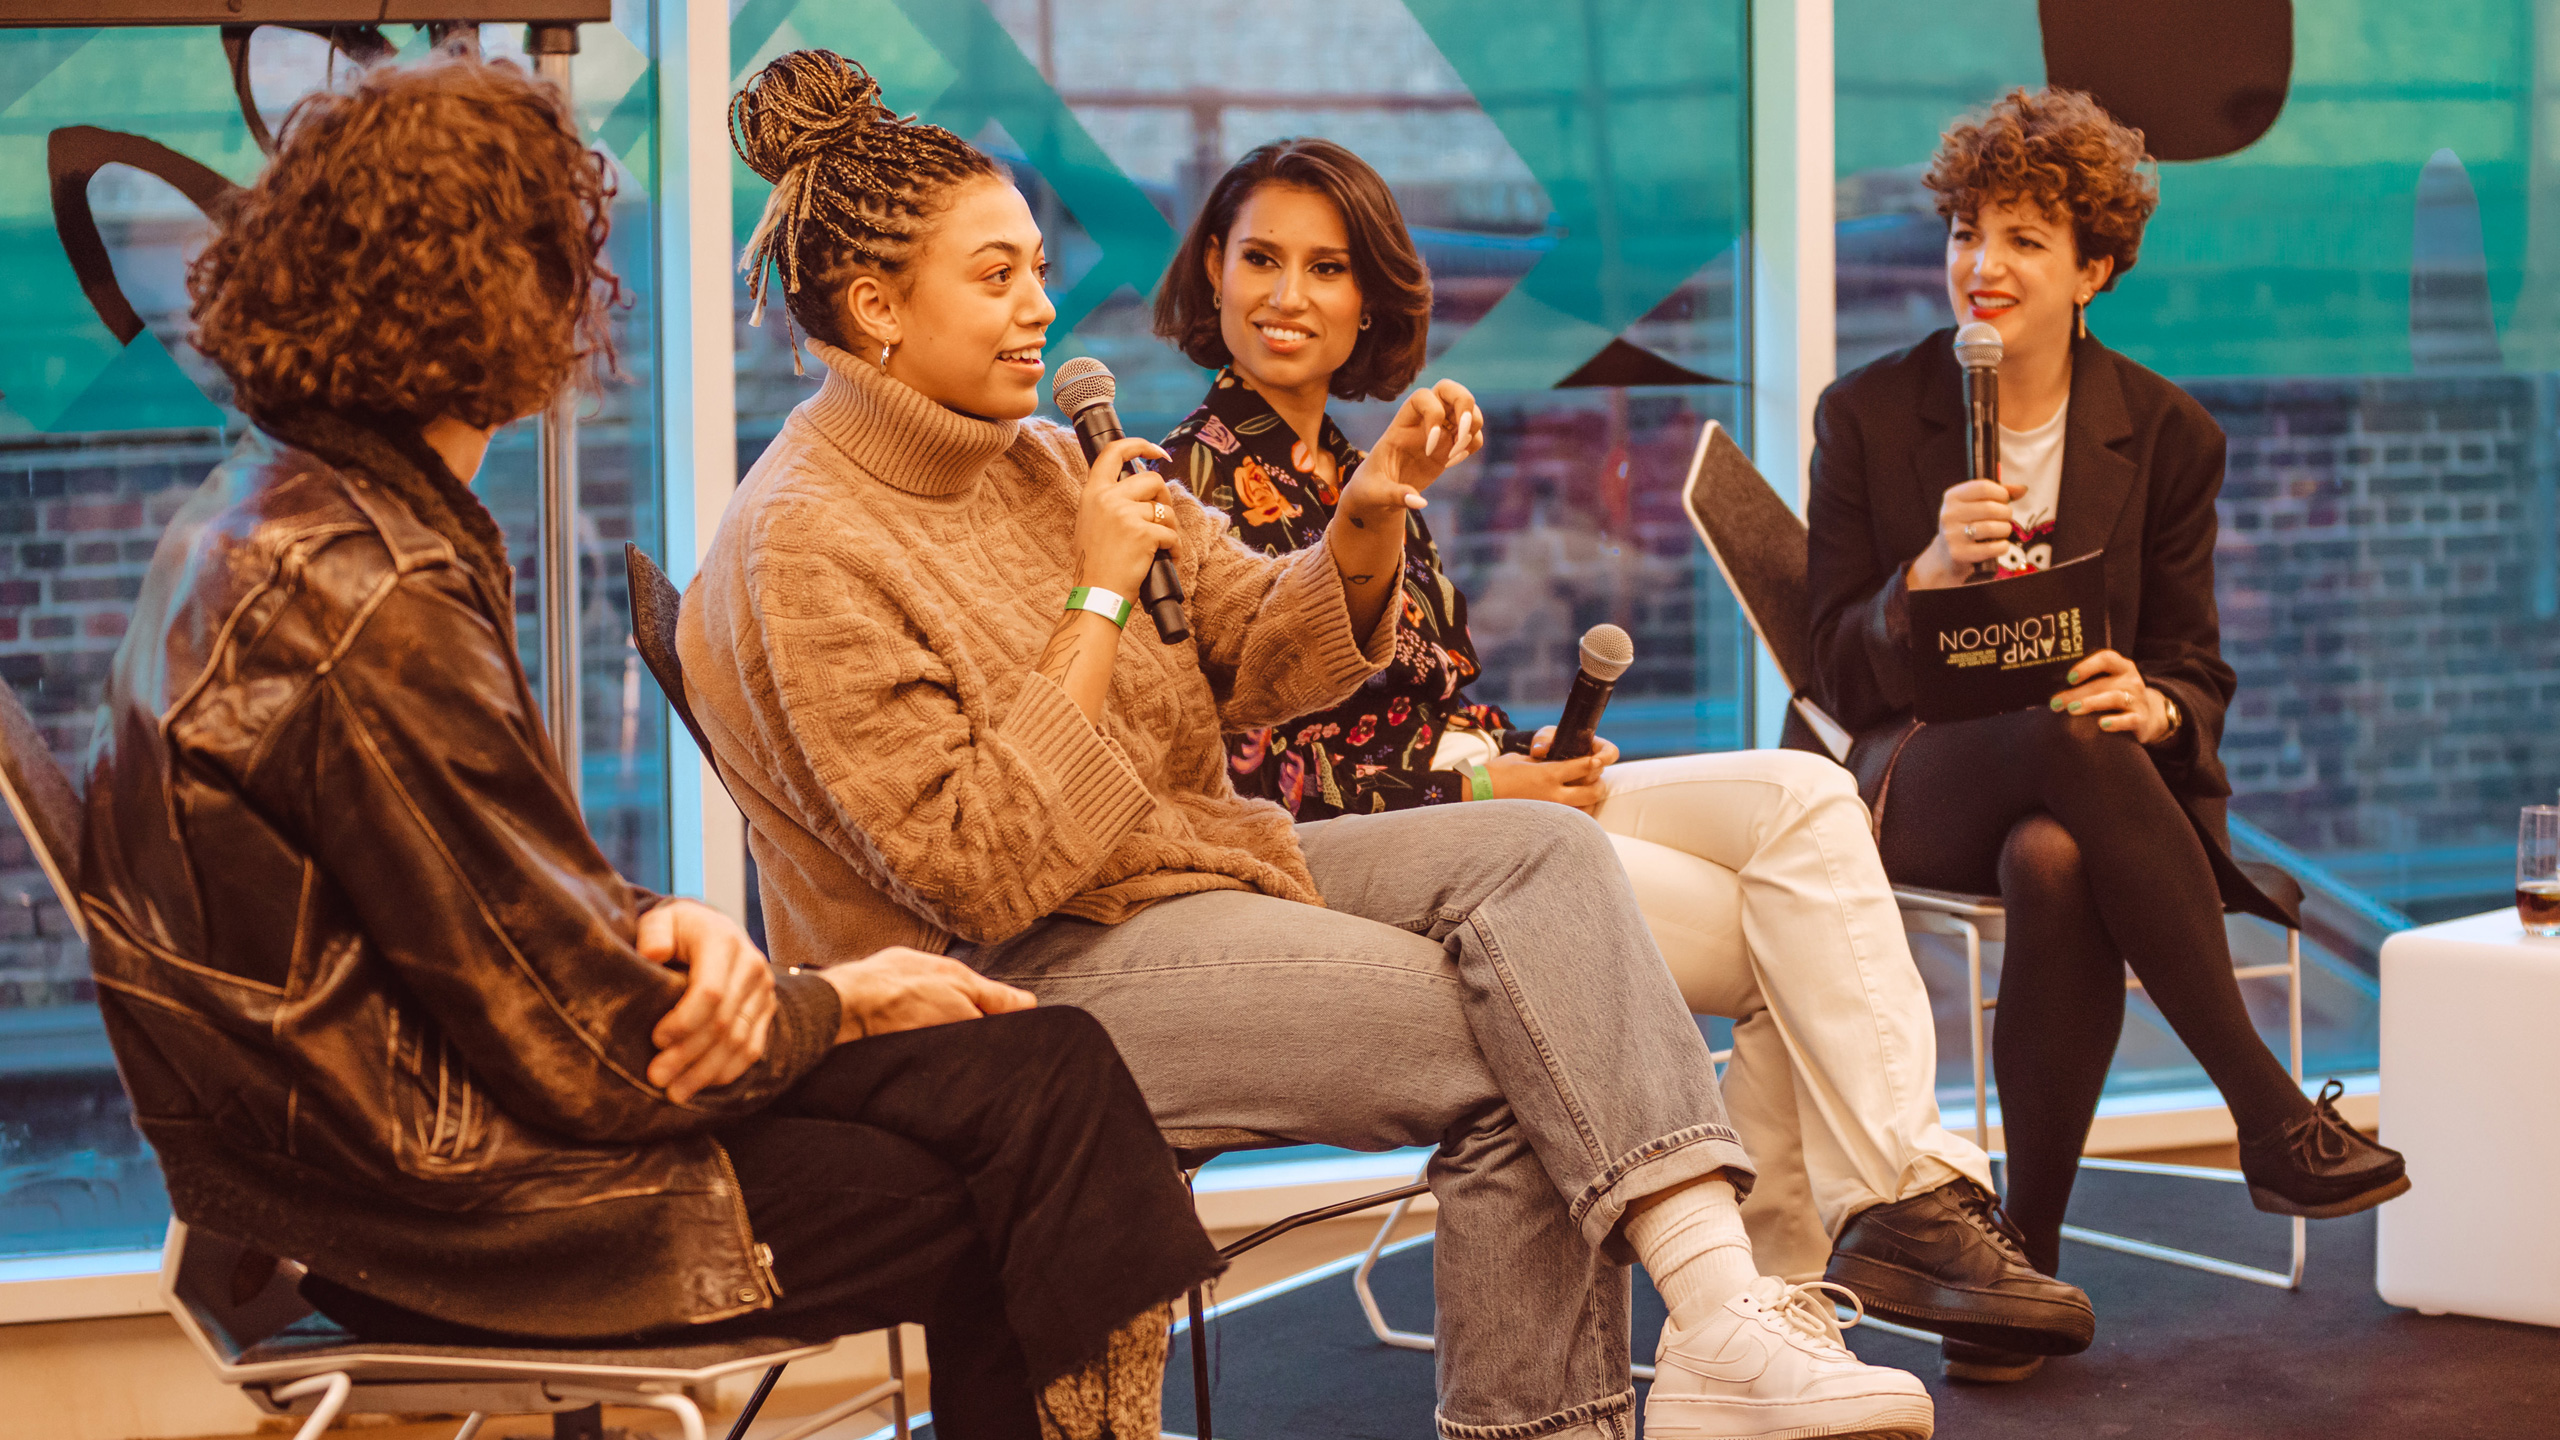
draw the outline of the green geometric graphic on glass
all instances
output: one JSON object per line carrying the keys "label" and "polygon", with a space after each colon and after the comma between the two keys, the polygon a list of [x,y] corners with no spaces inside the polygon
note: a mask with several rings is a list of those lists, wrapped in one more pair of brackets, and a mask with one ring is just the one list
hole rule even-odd
{"label": "green geometric graphic on glass", "polygon": [[1484,390],[1542,389],[1562,379],[1734,243],[1743,228],[1742,118],[1745,26],[1737,22],[1738,0],[1672,5],[1633,0],[1408,0],[1408,7],[1549,197],[1556,244],[1516,287],[1444,355],[1435,369]]}

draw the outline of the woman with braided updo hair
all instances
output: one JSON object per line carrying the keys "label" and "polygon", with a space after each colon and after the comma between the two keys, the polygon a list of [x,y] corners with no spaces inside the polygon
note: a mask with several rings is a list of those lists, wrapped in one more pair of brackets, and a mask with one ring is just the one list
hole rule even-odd
{"label": "woman with braided updo hair", "polygon": [[[1628,1335],[1629,1262],[1641,1260],[1674,1306],[1725,1313],[1741,1381],[1714,1390],[1665,1371],[1648,1404],[1647,1433],[1668,1440],[1751,1435],[1927,1435],[1933,1412],[1918,1380],[1805,1338],[1838,1334],[1828,1307],[1755,1270],[1736,1199],[1752,1172],[1723,1111],[1711,1062],[1601,830],[1569,807],[1506,800],[1297,824],[1279,807],[1235,794],[1221,735],[1332,707],[1384,669],[1401,642],[1404,523],[1442,472],[1480,447],[1484,418],[1465,388],[1447,381],[1415,391],[1341,486],[1331,523],[1290,555],[1256,554],[1187,491],[1126,465],[1158,447],[1124,438],[1086,464],[1068,430],[1032,420],[1050,322],[1041,231],[1004,173],[947,131],[898,118],[860,67],[826,52],[797,52],[761,70],[731,108],[738,151],[776,187],[746,254],[761,308],[773,283],[824,375],[740,485],[684,604],[679,635],[689,698],[749,828],[775,957],[806,965],[892,943],[933,952],[1100,1020],[1167,1129],[1372,1150],[1425,1145],[1438,1202],[1439,1429],[1453,1440],[1625,1440],[1634,1422]],[[1122,630],[1156,551],[1169,551],[1189,601],[1191,637]],[[1109,1417],[1116,1435],[1154,1435],[1152,1413]]]}

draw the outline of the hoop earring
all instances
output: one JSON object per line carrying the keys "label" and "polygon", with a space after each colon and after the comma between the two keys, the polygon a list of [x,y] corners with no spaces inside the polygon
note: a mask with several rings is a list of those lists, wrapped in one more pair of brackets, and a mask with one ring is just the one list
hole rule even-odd
{"label": "hoop earring", "polygon": [[1370,329],[1372,324],[1373,316],[1369,314],[1364,313],[1359,323],[1358,328],[1363,331]]}
{"label": "hoop earring", "polygon": [[891,354],[895,346],[884,342],[882,352],[878,363],[880,372],[885,375],[887,371]]}
{"label": "hoop earring", "polygon": [[1213,310],[1222,312],[1223,308],[1221,291],[1213,286],[1212,298],[1213,304]]}

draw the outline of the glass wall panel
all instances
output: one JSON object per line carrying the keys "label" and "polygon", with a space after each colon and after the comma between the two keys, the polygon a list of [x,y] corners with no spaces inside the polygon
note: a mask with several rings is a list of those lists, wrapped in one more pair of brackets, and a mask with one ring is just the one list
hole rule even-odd
{"label": "glass wall panel", "polygon": [[[2392,928],[2508,904],[2516,806],[2551,800],[2560,780],[2560,745],[2546,719],[2560,688],[2560,525],[2554,503],[2560,392],[2560,188],[2550,116],[2560,7],[2547,0],[2465,0],[2419,8],[2362,0],[2296,6],[2291,93],[2271,130],[2236,155],[2161,167],[2162,202],[2132,274],[2090,311],[2105,341],[2182,384],[2214,413],[2231,440],[2216,564],[2225,650],[2241,681],[2223,741],[2239,848],[2291,863],[2313,887],[2312,1069],[2350,1071],[2373,1066],[2375,948]],[[2035,4],[1989,0],[1951,10],[1838,0],[1840,364],[1852,367],[1946,324],[1941,229],[1918,177],[1940,130],[1959,111],[2045,77]],[[2118,1057],[2122,1088],[2191,1086],[2201,1080],[2147,1010]]]}
{"label": "glass wall panel", "polygon": [[[1742,240],[1746,225],[1746,6],[1737,0],[1663,7],[1624,0],[833,0],[749,0],[736,11],[732,52],[741,79],[784,50],[823,45],[861,61],[882,81],[889,105],[950,127],[1008,162],[1042,222],[1054,268],[1051,368],[1080,353],[1101,357],[1118,376],[1120,411],[1134,433],[1163,434],[1199,401],[1208,376],[1149,334],[1149,298],[1209,184],[1249,148],[1288,135],[1325,135],[1363,154],[1393,186],[1436,280],[1430,377],[1459,377],[1487,403],[1489,448],[1434,489],[1433,525],[1455,579],[1467,589],[1486,676],[1474,689],[1531,724],[1560,709],[1582,629],[1608,619],[1633,632],[1639,659],[1610,710],[1609,733],[1633,756],[1739,744],[1744,628],[1678,508],[1678,490],[1701,423],[1748,415]],[[813,381],[795,376],[778,322],[741,333],[740,460],[749,465]],[[1338,404],[1335,414],[1356,444],[1373,439],[1392,407]],[[736,222],[743,240],[769,188],[739,165]],[[1618,389],[1580,372],[1606,350]]]}
{"label": "glass wall panel", "polygon": [[[221,376],[188,346],[184,264],[206,233],[202,210],[174,182],[244,183],[263,163],[236,99],[217,30],[201,29],[0,30],[0,397],[0,665],[77,784],[105,677],[162,526],[244,431]],[[586,794],[590,822],[609,857],[637,882],[662,887],[669,872],[662,707],[629,647],[620,542],[661,548],[651,204],[654,148],[649,0],[619,0],[615,24],[586,26],[574,74],[582,123],[618,166],[613,261],[634,298],[616,333],[628,382],[589,405],[581,435]],[[84,953],[18,832],[0,817],[0,1257],[156,1247],[168,1217],[157,1166],[134,1130],[100,1026]],[[517,564],[521,648],[539,683],[535,458],[529,423],[499,435],[477,486],[504,527]],[[115,303],[83,288],[58,230],[47,148],[83,138],[111,160],[84,187],[130,320],[119,328]],[[271,129],[295,100],[350,65],[312,35],[265,28],[251,42],[252,92]],[[487,53],[521,56],[521,31],[487,26]],[[424,38],[405,25],[384,27],[405,61],[424,52]]]}

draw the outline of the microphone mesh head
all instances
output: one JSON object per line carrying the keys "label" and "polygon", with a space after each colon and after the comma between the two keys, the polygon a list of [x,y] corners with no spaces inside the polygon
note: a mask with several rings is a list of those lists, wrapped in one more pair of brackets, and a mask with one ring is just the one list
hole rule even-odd
{"label": "microphone mesh head", "polygon": [[1974,321],[1959,328],[1952,343],[1960,364],[1967,368],[1996,368],[2002,360],[2005,346],[2001,336],[1995,327],[1986,322]]}
{"label": "microphone mesh head", "polygon": [[1599,680],[1614,682],[1631,666],[1634,656],[1631,637],[1620,626],[1604,623],[1587,630],[1580,643],[1581,670]]}
{"label": "microphone mesh head", "polygon": [[1061,413],[1071,418],[1095,404],[1112,402],[1116,392],[1116,381],[1107,367],[1097,359],[1088,356],[1071,359],[1062,365],[1053,380],[1053,399]]}

